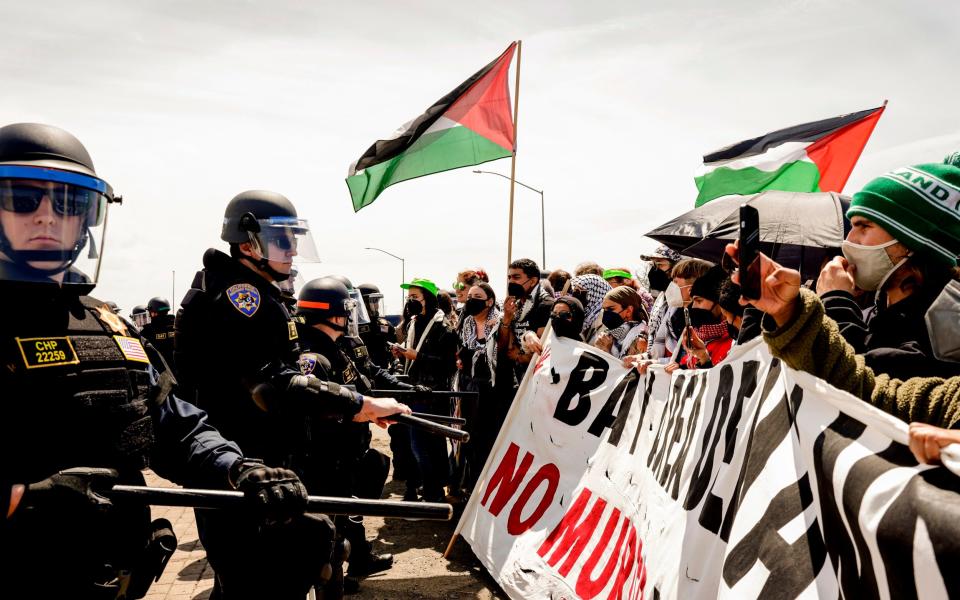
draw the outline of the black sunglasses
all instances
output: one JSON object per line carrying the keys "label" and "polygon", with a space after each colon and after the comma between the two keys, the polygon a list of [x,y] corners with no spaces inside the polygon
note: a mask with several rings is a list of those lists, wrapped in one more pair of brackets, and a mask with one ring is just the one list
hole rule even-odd
{"label": "black sunglasses", "polygon": [[43,198],[49,197],[54,210],[58,215],[73,216],[84,215],[99,200],[99,192],[73,186],[57,186],[52,190],[25,185],[10,184],[0,187],[0,208],[7,211],[24,214],[31,213],[37,211]]}
{"label": "black sunglasses", "polygon": [[570,312],[560,312],[556,313],[552,313],[554,318],[558,318],[564,320],[572,320],[573,316],[574,315]]}

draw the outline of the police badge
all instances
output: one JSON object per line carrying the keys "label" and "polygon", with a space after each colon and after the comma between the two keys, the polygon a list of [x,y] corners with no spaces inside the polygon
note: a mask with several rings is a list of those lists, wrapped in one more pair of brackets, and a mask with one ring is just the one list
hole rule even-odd
{"label": "police badge", "polygon": [[317,361],[317,354],[313,353],[303,353],[298,360],[298,365],[303,375],[309,375],[313,373],[316,367]]}
{"label": "police badge", "polygon": [[251,317],[257,312],[260,302],[260,294],[256,287],[245,283],[230,286],[226,291],[227,297],[233,306],[244,316]]}

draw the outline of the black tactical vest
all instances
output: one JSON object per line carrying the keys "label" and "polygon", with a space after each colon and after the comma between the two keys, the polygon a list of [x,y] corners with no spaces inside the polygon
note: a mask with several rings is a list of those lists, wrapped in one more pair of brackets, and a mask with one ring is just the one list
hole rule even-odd
{"label": "black tactical vest", "polygon": [[[141,484],[154,442],[154,408],[169,393],[170,375],[162,377],[163,386],[152,386],[147,368],[153,349],[145,346],[104,303],[89,297],[72,297],[58,293],[3,298],[0,322],[0,388],[3,399],[3,418],[0,422],[0,460],[5,480],[27,483],[39,481],[63,469],[74,467],[107,467],[119,470],[121,483]],[[144,549],[150,528],[149,507],[118,503],[112,511],[93,519],[89,513],[74,515],[65,510],[35,512],[28,507],[20,508],[8,524],[3,541],[16,556],[5,563],[0,578],[32,578],[35,597],[94,597],[81,582],[109,582],[122,570],[131,568]]]}
{"label": "black tactical vest", "polygon": [[11,467],[15,476],[25,481],[39,480],[61,469],[76,466],[107,466],[121,470],[138,471],[148,466],[148,458],[154,439],[151,409],[161,398],[159,389],[152,392],[147,367],[149,363],[148,350],[137,336],[126,328],[122,321],[99,301],[89,297],[82,297],[69,306],[61,299],[46,306],[33,306],[41,312],[31,315],[5,315],[2,323],[0,385],[5,401],[1,441],[5,457],[16,456],[18,460]]}

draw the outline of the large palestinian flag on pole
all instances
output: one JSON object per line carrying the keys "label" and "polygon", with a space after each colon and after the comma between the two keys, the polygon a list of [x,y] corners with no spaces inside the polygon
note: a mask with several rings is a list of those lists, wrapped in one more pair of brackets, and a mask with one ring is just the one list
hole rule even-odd
{"label": "large palestinian flag on pole", "polygon": [[793,192],[841,192],[885,107],[885,102],[884,106],[814,122],[798,125],[740,142],[704,156],[704,164],[695,179],[699,192],[696,202],[697,207],[720,196],[753,194],[768,190],[779,190]]}
{"label": "large palestinian flag on pole", "polygon": [[355,212],[372,203],[385,188],[396,183],[422,176],[511,156],[515,149],[514,132],[508,85],[508,72],[516,45],[515,41],[498,57],[431,106],[420,116],[402,126],[388,138],[376,142],[350,167],[347,180]]}

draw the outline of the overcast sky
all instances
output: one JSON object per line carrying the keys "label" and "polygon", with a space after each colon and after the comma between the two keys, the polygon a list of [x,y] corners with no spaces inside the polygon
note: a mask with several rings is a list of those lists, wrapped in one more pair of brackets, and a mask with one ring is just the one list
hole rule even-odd
{"label": "overcast sky", "polygon": [[[39,121],[58,125],[77,135],[89,149],[98,171],[126,200],[111,212],[98,298],[117,300],[125,312],[155,295],[171,296],[171,272],[175,270],[178,304],[207,247],[226,247],[218,239],[223,207],[238,192],[256,187],[286,194],[311,224],[323,263],[303,267],[308,277],[337,273],[381,285],[392,311],[399,305],[400,262],[363,247],[377,246],[405,258],[407,278],[424,275],[447,288],[461,267],[485,266],[499,291],[505,288],[508,181],[462,169],[403,183],[387,189],[375,204],[354,215],[344,179],[348,167],[367,147],[422,111],[518,39],[523,39],[517,179],[546,191],[547,268],[568,268],[588,258],[606,266],[638,266],[638,255],[656,245],[641,234],[692,207],[697,192],[692,178],[705,152],[782,127],[890,103],[845,190],[848,194],[891,167],[939,160],[960,147],[960,1],[829,0],[741,2],[443,2],[141,1],[1,1],[0,113],[3,122]],[[539,195],[517,188],[514,256],[541,259]],[[509,158],[480,167],[509,174]]]}

